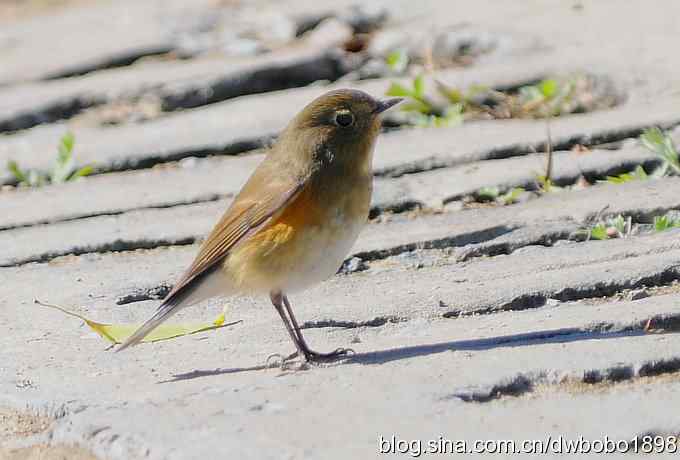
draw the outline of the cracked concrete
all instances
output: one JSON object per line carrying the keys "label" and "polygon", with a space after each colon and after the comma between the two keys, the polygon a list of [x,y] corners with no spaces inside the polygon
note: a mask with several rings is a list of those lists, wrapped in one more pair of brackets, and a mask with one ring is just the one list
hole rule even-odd
{"label": "cracked concrete", "polygon": [[[102,172],[147,167],[160,162],[220,152],[238,153],[261,146],[282,128],[298,108],[328,88],[307,88],[296,92],[244,97],[146,122],[143,127],[134,125],[81,129],[77,134],[75,151],[78,164],[91,164]],[[543,149],[547,139],[545,122],[538,120],[499,120],[493,123],[487,121],[471,122],[460,127],[431,129],[418,134],[408,130],[385,134],[377,145],[375,169],[377,175],[396,175],[489,158],[499,158],[524,154]],[[569,148],[574,145],[608,142],[639,134],[643,128],[651,126],[674,126],[680,121],[675,110],[678,101],[664,101],[645,111],[630,106],[555,120],[551,125],[552,139],[556,148]],[[65,125],[47,125],[0,139],[0,159],[20,159],[22,167],[46,170],[52,160],[41,152],[53,151],[60,138],[68,129]],[[387,88],[388,82],[372,82],[357,86],[374,94],[380,94]],[[0,178],[5,184],[13,179],[4,171]],[[273,105],[283,110],[270,111]],[[242,115],[234,118],[234,112]]]}
{"label": "cracked concrete", "polygon": [[[276,92],[255,96],[246,96],[149,121],[142,126],[129,125],[78,130],[77,162],[84,164],[93,163],[99,170],[106,171],[144,167],[158,162],[175,160],[208,152],[225,152],[238,153],[262,144],[282,129],[298,108],[329,89],[328,87],[310,87],[294,92]],[[42,126],[0,138],[0,159],[21,158],[23,167],[43,170],[48,167],[45,156],[36,152],[52,150],[68,127],[64,123]],[[494,71],[488,76],[469,75],[462,78],[455,74],[457,80],[472,81],[480,77],[493,86],[509,82],[533,80],[536,72],[518,69],[508,75],[509,68],[505,66]],[[343,83],[335,86],[342,87],[353,86],[378,95],[383,93],[389,84],[389,80],[375,80],[353,84]],[[440,77],[449,80],[448,76],[451,72],[443,71]],[[5,181],[9,181],[10,177],[0,176]],[[122,145],[118,139],[126,139]]]}
{"label": "cracked concrete", "polygon": [[[351,253],[365,261],[377,259],[417,249],[461,247],[461,259],[482,255],[491,255],[505,253],[528,244],[567,238],[585,221],[606,209],[604,216],[626,215],[638,222],[651,223],[655,217],[680,208],[679,183],[675,178],[661,181],[635,182],[618,185],[601,185],[580,191],[568,191],[548,195],[529,202],[498,209],[481,209],[420,216],[416,219],[393,218],[385,223],[371,223],[363,232]],[[44,262],[61,255],[140,249],[163,246],[191,244],[202,239],[228,205],[228,199],[196,204],[144,209],[65,221],[57,223],[0,231],[0,245],[6,248],[0,258],[0,267],[32,262]],[[430,185],[430,193],[437,196],[437,184],[434,180]],[[514,231],[526,227],[524,232]]]}
{"label": "cracked concrete", "polygon": [[[84,181],[44,187],[37,190],[19,189],[0,195],[0,214],[7,216],[0,224],[0,229],[39,224],[92,216],[117,213],[148,207],[168,207],[183,204],[210,201],[237,193],[249,174],[262,159],[261,153],[242,157],[222,159],[188,160],[177,167],[126,172],[126,174],[96,176]],[[408,209],[421,206],[438,207],[445,203],[477,192],[480,188],[494,186],[504,189],[519,186],[534,189],[536,176],[544,173],[546,160],[544,153],[513,158],[473,162],[458,166],[402,176],[397,178],[381,177],[376,179],[373,200],[374,213]],[[649,170],[659,165],[659,160],[654,154],[629,141],[629,145],[617,150],[594,150],[586,154],[571,152],[557,152],[554,156],[553,179],[559,184],[571,184],[583,175],[592,180],[604,179],[608,175],[632,170],[637,165],[643,165]],[[121,188],[131,191],[130,196],[116,193]],[[33,205],[38,202],[47,206],[43,209]],[[155,189],[159,193],[149,194],[149,188]],[[83,195],[90,196],[91,200],[81,200]],[[380,150],[379,155],[389,155]]]}
{"label": "cracked concrete", "polygon": [[154,97],[165,111],[202,105],[244,95],[283,89],[295,86],[303,86],[317,80],[335,80],[352,68],[341,55],[319,50],[332,44],[315,41],[280,55],[238,60],[213,58],[185,61],[173,61],[148,63],[125,68],[99,72],[69,79],[26,84],[0,90],[4,103],[0,113],[0,131],[14,131],[69,118],[90,107],[123,100],[133,101],[142,97]]}
{"label": "cracked concrete", "polygon": [[[416,219],[391,219],[384,223],[371,223],[363,232],[351,254],[365,261],[379,259],[417,249],[463,247],[460,256],[462,260],[474,256],[507,253],[524,245],[569,238],[587,218],[596,215],[606,207],[605,216],[621,214],[634,217],[636,222],[652,222],[652,218],[680,208],[679,181],[671,179],[662,181],[634,182],[621,185],[600,185],[584,191],[567,191],[543,197],[537,200],[503,209],[482,209],[420,216]],[[43,262],[62,255],[142,249],[164,246],[192,244],[204,237],[227,206],[228,199],[211,202],[132,211],[0,231],[0,245],[6,248],[0,256],[0,267],[33,262]],[[432,181],[430,191],[436,195],[436,183]]]}
{"label": "cracked concrete", "polygon": [[[147,2],[143,4],[125,1],[107,5],[84,5],[56,12],[47,16],[38,16],[13,24],[3,26],[3,40],[6,65],[0,75],[0,85],[23,80],[43,79],[62,75],[77,74],[102,67],[106,67],[145,55],[167,52],[174,48],[172,22],[179,21],[183,15],[195,15],[201,7],[205,8],[209,2],[197,2],[195,9],[183,7],[180,1],[163,4],[168,8],[165,19],[161,14],[161,2]],[[34,59],[25,59],[29,55]]]}

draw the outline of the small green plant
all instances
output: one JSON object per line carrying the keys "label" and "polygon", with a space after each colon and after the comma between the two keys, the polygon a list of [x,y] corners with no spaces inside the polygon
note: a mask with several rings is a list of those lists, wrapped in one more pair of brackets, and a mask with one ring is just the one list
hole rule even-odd
{"label": "small green plant", "polygon": [[604,240],[609,238],[607,231],[607,227],[602,223],[598,223],[590,229],[589,238],[599,240]]}
{"label": "small green plant", "polygon": [[386,93],[389,96],[403,97],[408,98],[408,101],[402,105],[404,111],[416,111],[422,113],[431,113],[433,110],[433,104],[426,98],[425,91],[424,76],[421,74],[413,79],[411,89],[399,83],[392,82]]}
{"label": "small green plant", "polygon": [[648,174],[642,166],[638,165],[634,171],[613,176],[607,176],[605,182],[612,184],[621,184],[633,181],[646,180],[653,178],[658,178],[670,175],[680,175],[680,157],[671,137],[658,128],[651,128],[644,131],[640,137],[640,141],[645,148],[654,153],[660,158],[662,162],[661,166]]}
{"label": "small green plant", "polygon": [[524,105],[535,105],[544,103],[554,98],[557,93],[558,87],[557,80],[551,78],[542,80],[536,84],[532,85],[527,85],[519,88],[519,100]]}
{"label": "small green plant", "polygon": [[391,70],[395,72],[400,74],[404,72],[407,68],[409,63],[409,57],[407,53],[402,49],[396,49],[389,53],[386,59],[386,63]]}
{"label": "small green plant", "polygon": [[555,185],[551,178],[544,175],[536,175],[537,190],[539,194],[552,193],[562,191],[563,187]]}
{"label": "small green plant", "polygon": [[495,186],[481,187],[475,194],[476,201],[487,202],[495,202],[504,205],[509,205],[517,202],[522,193],[525,193],[525,189],[521,187],[516,187],[504,193],[501,193],[499,188]]}
{"label": "small green plant", "polygon": [[461,105],[462,111],[467,112],[488,113],[489,109],[479,102],[484,96],[492,93],[497,94],[503,94],[494,92],[489,88],[482,85],[473,85],[465,91],[454,87],[449,86],[440,81],[436,81],[437,89],[438,93],[444,97],[450,105]]}
{"label": "small green plant", "polygon": [[493,201],[497,199],[500,195],[500,191],[498,187],[494,186],[487,186],[479,189],[475,194],[478,201]]}
{"label": "small green plant", "polygon": [[522,187],[515,187],[509,191],[504,194],[502,194],[499,198],[502,204],[507,205],[511,204],[516,203],[521,195],[527,191]]}
{"label": "small green plant", "polygon": [[624,238],[629,236],[632,231],[632,220],[630,216],[626,218],[619,214],[616,217],[597,222],[591,227],[584,232],[587,234],[587,239],[604,240],[612,238]]}
{"label": "small green plant", "polygon": [[564,108],[563,106],[574,91],[574,84],[569,81],[559,83],[557,79],[549,78],[551,79],[545,79],[534,85],[528,85],[520,88],[516,103],[516,110],[527,115],[542,117],[556,116],[561,114]]}
{"label": "small green plant", "polygon": [[412,123],[418,126],[442,126],[462,123],[462,105],[458,104],[452,104],[442,109],[429,98],[426,94],[424,76],[421,74],[413,79],[411,87],[407,87],[399,83],[392,82],[385,95],[407,98],[407,101],[401,105],[401,110],[409,114]]}
{"label": "small green plant", "polygon": [[7,165],[8,170],[15,178],[19,185],[24,185],[32,187],[38,187],[49,183],[53,184],[57,184],[75,180],[75,179],[89,175],[94,171],[90,164],[80,168],[76,167],[73,152],[75,143],[75,139],[72,133],[66,133],[60,140],[58,147],[56,160],[51,169],[46,174],[35,170],[24,170],[20,168],[16,161],[9,161]]}
{"label": "small green plant", "polygon": [[605,181],[600,181],[605,182],[612,184],[621,184],[633,181],[645,180],[649,179],[649,176],[641,165],[638,165],[634,171],[632,172],[620,174],[616,176],[607,176]]}
{"label": "small green plant", "polygon": [[644,131],[640,138],[642,145],[649,150],[657,155],[662,161],[662,165],[658,170],[654,172],[654,175],[659,177],[671,174],[680,175],[680,157],[672,139],[669,135],[663,132],[658,128],[651,128]]}
{"label": "small green plant", "polygon": [[660,232],[668,230],[675,228],[680,228],[680,217],[674,217],[668,214],[661,216],[655,216],[654,219],[653,226],[655,231]]}
{"label": "small green plant", "polygon": [[[426,96],[422,75],[415,78],[411,88],[398,83],[392,83],[387,92],[388,95],[409,98],[409,103],[401,105],[403,110],[413,115],[411,121],[417,125],[437,126],[448,125],[466,120],[517,118],[547,118],[577,112],[589,111],[603,106],[610,107],[617,102],[613,97],[600,97],[596,91],[597,79],[583,74],[572,75],[547,78],[536,83],[522,86],[517,89],[497,90],[481,85],[472,85],[465,90],[448,85],[436,80],[436,93]],[[402,73],[408,68],[408,58],[400,51],[392,51],[385,60],[392,70]]]}

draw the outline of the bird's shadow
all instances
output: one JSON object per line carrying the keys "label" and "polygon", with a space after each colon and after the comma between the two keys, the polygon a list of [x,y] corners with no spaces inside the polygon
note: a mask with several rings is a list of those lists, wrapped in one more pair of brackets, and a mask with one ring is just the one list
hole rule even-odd
{"label": "bird's shadow", "polygon": [[[395,348],[377,351],[353,354],[334,363],[335,365],[352,364],[377,365],[395,361],[431,355],[451,351],[484,351],[493,349],[523,347],[547,344],[579,342],[589,340],[602,340],[647,335],[644,331],[639,329],[619,331],[585,331],[579,328],[562,328],[556,329],[478,339],[443,342],[437,343]],[[218,368],[210,370],[195,370],[191,372],[173,375],[171,379],[165,380],[157,383],[169,383],[211,376],[263,370],[272,367],[267,364],[236,368]]]}
{"label": "bird's shadow", "polygon": [[271,366],[267,364],[237,368],[219,368],[208,370],[195,370],[190,372],[178,374],[174,374],[172,378],[157,382],[159,384],[176,382],[180,381],[197,379],[197,378],[221,375],[244,372],[254,371],[258,371],[270,368]]}

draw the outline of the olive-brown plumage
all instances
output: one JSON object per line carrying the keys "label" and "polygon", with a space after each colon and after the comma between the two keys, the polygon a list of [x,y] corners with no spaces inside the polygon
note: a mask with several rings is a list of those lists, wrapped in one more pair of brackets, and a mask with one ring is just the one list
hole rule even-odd
{"label": "olive-brown plumage", "polygon": [[326,355],[311,351],[304,340],[285,293],[306,288],[331,276],[336,272],[356,239],[368,216],[372,186],[372,152],[380,127],[379,114],[400,101],[396,99],[381,102],[358,90],[336,90],[324,94],[305,107],[289,124],[204,242],[191,266],[184,273],[153,316],[120,347],[119,351],[136,344],[160,324],[182,308],[215,297],[224,297],[236,294],[269,293],[271,300],[281,317],[297,349],[297,355],[306,360],[322,359],[344,354],[343,349]]}

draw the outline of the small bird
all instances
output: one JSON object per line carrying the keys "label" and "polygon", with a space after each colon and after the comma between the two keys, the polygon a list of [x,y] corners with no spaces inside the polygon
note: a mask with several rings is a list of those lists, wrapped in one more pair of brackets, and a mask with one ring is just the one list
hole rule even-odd
{"label": "small bird", "polygon": [[330,353],[313,352],[306,343],[287,297],[288,293],[305,289],[334,275],[356,240],[368,217],[372,190],[372,157],[375,142],[381,127],[380,114],[403,100],[398,98],[379,101],[362,91],[341,89],[328,92],[308,104],[288,125],[201,246],[195,259],[153,315],[121,345],[118,351],[137,344],[154,329],[181,309],[212,298],[243,294],[268,294],[296,348],[296,352],[287,358],[298,357],[307,362],[330,360],[346,355],[350,350],[338,349]]}

